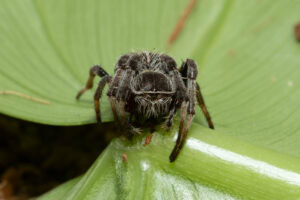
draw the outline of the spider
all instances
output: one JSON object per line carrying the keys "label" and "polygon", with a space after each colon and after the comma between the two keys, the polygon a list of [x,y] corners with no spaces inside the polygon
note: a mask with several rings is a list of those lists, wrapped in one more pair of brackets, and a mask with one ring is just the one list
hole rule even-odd
{"label": "spider", "polygon": [[[101,124],[101,117],[99,103],[105,85],[108,84],[109,88],[107,94],[115,121],[119,121],[122,126],[127,128],[132,135],[139,133],[139,128],[136,128],[134,123],[139,124],[144,124],[148,121],[160,121],[166,118],[164,127],[169,130],[172,124],[177,111],[180,107],[180,118],[179,129],[176,143],[169,157],[170,162],[174,162],[184,144],[189,129],[195,113],[195,101],[196,99],[205,116],[210,128],[214,130],[214,126],[207,109],[198,84],[196,80],[198,72],[196,62],[191,59],[187,59],[178,70],[177,65],[173,58],[165,54],[146,52],[123,54],[117,62],[115,66],[114,75],[110,76],[103,68],[98,65],[93,66],[90,70],[89,78],[84,88],[79,91],[76,97],[78,99],[87,90],[92,88],[93,84],[93,80],[96,75],[100,76],[101,78],[94,96],[94,105],[97,121]],[[130,113],[127,122],[125,122],[125,112]]]}

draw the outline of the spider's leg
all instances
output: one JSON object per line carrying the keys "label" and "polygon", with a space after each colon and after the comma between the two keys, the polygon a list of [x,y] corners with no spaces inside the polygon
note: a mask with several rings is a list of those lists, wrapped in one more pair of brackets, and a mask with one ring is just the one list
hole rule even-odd
{"label": "spider's leg", "polygon": [[100,109],[100,105],[99,101],[102,95],[103,90],[105,85],[110,82],[111,78],[110,76],[104,76],[99,82],[99,83],[94,96],[94,106],[96,114],[96,118],[99,124],[100,122],[101,124],[101,116]]}
{"label": "spider's leg", "polygon": [[132,71],[129,69],[123,69],[119,68],[116,72],[116,74],[111,82],[111,84],[107,94],[110,99],[110,101],[113,112],[115,118],[116,120],[117,116],[116,107],[118,108],[120,121],[123,126],[125,125],[125,106],[130,94],[129,84],[131,79],[131,75]]}
{"label": "spider's leg", "polygon": [[[189,97],[189,100],[186,112],[185,111],[185,115],[187,112],[187,118],[183,134],[182,135],[182,130],[181,131],[181,137],[179,141],[179,135],[176,142],[176,146],[173,150],[170,156],[170,162],[174,162],[177,157],[185,142],[190,126],[195,114],[195,96],[196,92],[195,90],[196,84],[195,80],[189,78],[187,81],[187,93]],[[180,129],[183,129],[182,128],[180,123]]]}
{"label": "spider's leg", "polygon": [[120,120],[123,125],[125,124],[125,102],[122,100],[118,100],[118,104],[119,114]]}
{"label": "spider's leg", "polygon": [[192,121],[195,114],[195,99],[197,86],[196,79],[198,72],[196,64],[193,60],[189,59],[187,59],[182,65],[179,71],[180,71],[182,78],[184,78],[185,79],[186,93],[187,94],[189,99],[187,108],[186,112],[187,114],[187,118],[184,131],[182,134],[182,128],[180,123],[180,127],[179,132],[181,136],[179,134],[176,142],[176,145],[171,154],[169,158],[170,158],[170,162],[174,161],[178,155],[185,142],[187,135],[189,129]]}
{"label": "spider's leg", "polygon": [[120,82],[120,80],[123,75],[125,71],[125,70],[122,69],[121,68],[117,69],[115,74],[111,81],[110,86],[108,90],[107,95],[109,99],[112,111],[113,112],[114,118],[115,121],[119,121],[116,108],[118,107],[117,101],[116,99],[116,95]]}
{"label": "spider's leg", "polygon": [[114,119],[115,122],[119,120],[118,119],[116,108],[115,98],[111,97],[109,97],[109,100],[111,108],[113,113]]}
{"label": "spider's leg", "polygon": [[170,161],[171,162],[175,161],[181,149],[183,144],[183,140],[186,136],[183,135],[182,132],[184,124],[184,122],[186,117],[188,101],[184,101],[181,105],[180,121],[178,134],[177,138],[176,143],[172,151],[172,152],[169,157]]}
{"label": "spider's leg", "polygon": [[99,77],[109,76],[109,74],[101,67],[102,66],[97,65],[93,66],[90,70],[89,74],[89,78],[84,88],[83,88],[77,93],[76,98],[77,99],[79,99],[82,94],[87,90],[92,88],[93,86],[93,81],[96,75],[101,76]]}
{"label": "spider's leg", "polygon": [[120,78],[118,87],[115,95],[117,103],[118,103],[119,112],[120,120],[123,125],[125,125],[125,108],[126,104],[130,97],[131,93],[130,87],[129,87],[133,71],[130,69],[126,69],[125,71]]}
{"label": "spider's leg", "polygon": [[173,123],[173,120],[176,115],[176,112],[177,110],[175,105],[171,107],[170,112],[164,125],[163,126],[167,132],[168,131],[169,131]]}
{"label": "spider's leg", "polygon": [[141,129],[136,127],[133,124],[132,126],[132,121],[133,115],[134,114],[130,113],[127,121],[126,128],[127,126],[127,132],[126,130],[127,136],[128,138],[132,138],[132,136],[136,135],[141,133]]}
{"label": "spider's leg", "polygon": [[124,125],[124,115],[125,111],[124,110],[125,103],[124,101],[124,106],[120,101],[119,95],[120,87],[122,87],[124,80],[124,76],[126,76],[127,68],[127,62],[130,57],[128,54],[124,54],[126,55],[121,56],[116,65],[115,72],[115,74],[111,82],[110,87],[107,93],[108,98],[109,96],[111,106],[113,113],[115,121],[117,121],[118,118],[117,115],[116,107],[118,107],[121,120],[121,121]]}
{"label": "spider's leg", "polygon": [[[177,138],[176,143],[174,147],[170,156],[169,155],[170,162],[173,162],[176,158],[179,153],[181,146],[183,135],[182,135],[184,123],[186,117],[188,102],[189,102],[189,98],[187,94],[186,87],[184,83],[181,74],[177,71],[179,70],[173,70],[173,82],[176,86],[175,102],[175,106],[178,107],[180,104],[181,109],[180,118],[179,129]],[[175,117],[175,112],[174,115]],[[170,122],[172,121],[171,119]]]}
{"label": "spider's leg", "polygon": [[[191,59],[187,59],[186,62],[183,62],[181,67],[179,70],[181,74],[181,76],[185,79],[185,83],[187,87],[188,81],[190,79],[196,80],[196,79],[198,72],[196,63]],[[213,129],[215,128],[211,119],[208,111],[201,93],[200,87],[199,87],[198,83],[195,83],[196,95],[197,100],[200,107],[205,116],[210,128]]]}
{"label": "spider's leg", "polygon": [[204,114],[208,123],[210,128],[213,129],[214,129],[214,126],[209,113],[205,104],[203,97],[201,93],[200,86],[199,87],[198,83],[196,83],[196,95],[198,103]]}
{"label": "spider's leg", "polygon": [[176,149],[174,148],[169,158],[171,163],[172,162],[175,161],[175,160],[177,157],[185,142],[187,135],[188,132],[192,121],[194,116],[194,114],[188,114],[187,116],[187,120],[185,126],[185,128],[180,141],[176,142],[177,149],[176,147]]}

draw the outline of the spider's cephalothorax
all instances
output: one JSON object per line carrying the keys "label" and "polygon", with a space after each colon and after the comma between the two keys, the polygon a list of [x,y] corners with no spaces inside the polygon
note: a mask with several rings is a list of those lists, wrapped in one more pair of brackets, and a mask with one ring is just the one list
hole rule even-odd
{"label": "spider's cephalothorax", "polygon": [[[171,126],[178,107],[181,110],[178,137],[174,148],[170,156],[171,163],[175,160],[183,145],[190,126],[195,113],[195,101],[196,99],[206,118],[210,128],[214,128],[213,124],[204,102],[199,86],[196,81],[198,71],[196,64],[193,60],[189,59],[182,63],[181,67],[178,70],[176,63],[173,58],[168,55],[148,52],[128,54],[121,56],[116,64],[114,76],[110,76],[104,69],[97,65],[91,68],[90,72],[90,76],[85,87],[77,94],[77,99],[88,89],[92,88],[94,76],[98,75],[103,78],[100,81],[94,97],[95,108],[97,121],[101,123],[101,118],[99,102],[104,86],[108,83],[109,87],[107,95],[109,99],[114,118],[117,122],[119,119],[121,124],[128,128],[131,133],[136,133],[138,129],[132,125],[133,119],[137,123],[147,121],[147,119],[161,119],[166,118],[165,126],[168,131]],[[125,123],[125,112],[129,112],[129,118]],[[183,126],[186,118],[185,127]]]}

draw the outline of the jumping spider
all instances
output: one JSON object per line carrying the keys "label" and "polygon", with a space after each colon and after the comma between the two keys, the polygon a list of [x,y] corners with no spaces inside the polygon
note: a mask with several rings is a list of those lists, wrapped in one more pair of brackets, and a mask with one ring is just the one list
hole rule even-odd
{"label": "jumping spider", "polygon": [[[165,126],[168,131],[171,126],[178,107],[181,111],[179,129],[176,144],[169,158],[171,163],[175,160],[179,153],[185,141],[189,129],[195,113],[195,99],[196,99],[205,116],[210,128],[213,130],[214,126],[204,102],[199,86],[196,80],[198,72],[196,63],[191,58],[182,63],[181,67],[177,70],[177,65],[174,59],[168,55],[148,52],[142,52],[140,53],[134,53],[126,54],[120,57],[116,64],[114,76],[110,76],[104,69],[97,65],[90,69],[90,75],[85,87],[77,94],[76,98],[79,99],[82,94],[87,90],[92,88],[93,84],[93,80],[96,75],[102,77],[94,96],[94,103],[97,121],[101,124],[101,117],[99,103],[104,86],[108,83],[109,89],[107,93],[115,121],[120,117],[120,122],[129,132],[133,134],[137,133],[139,129],[135,127],[133,123],[140,124],[145,124],[145,122],[156,120],[156,123],[166,117]],[[125,112],[130,113],[127,122],[125,122]],[[118,108],[119,117],[118,118],[116,105]],[[184,127],[184,122],[187,117],[185,128]]]}

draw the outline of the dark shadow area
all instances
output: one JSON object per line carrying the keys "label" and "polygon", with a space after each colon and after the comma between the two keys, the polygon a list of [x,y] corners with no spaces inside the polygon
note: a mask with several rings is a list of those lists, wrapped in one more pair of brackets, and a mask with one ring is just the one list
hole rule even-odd
{"label": "dark shadow area", "polygon": [[9,117],[4,115],[0,115],[0,175],[1,179],[0,186],[0,200],[2,195],[8,198],[13,197],[13,199],[23,199],[27,197],[37,196],[62,183],[68,180],[84,173],[107,145],[114,136],[109,131],[113,132],[114,128],[113,123],[106,123],[100,126],[96,124],[80,126],[71,126],[67,127],[43,125],[29,122]]}

